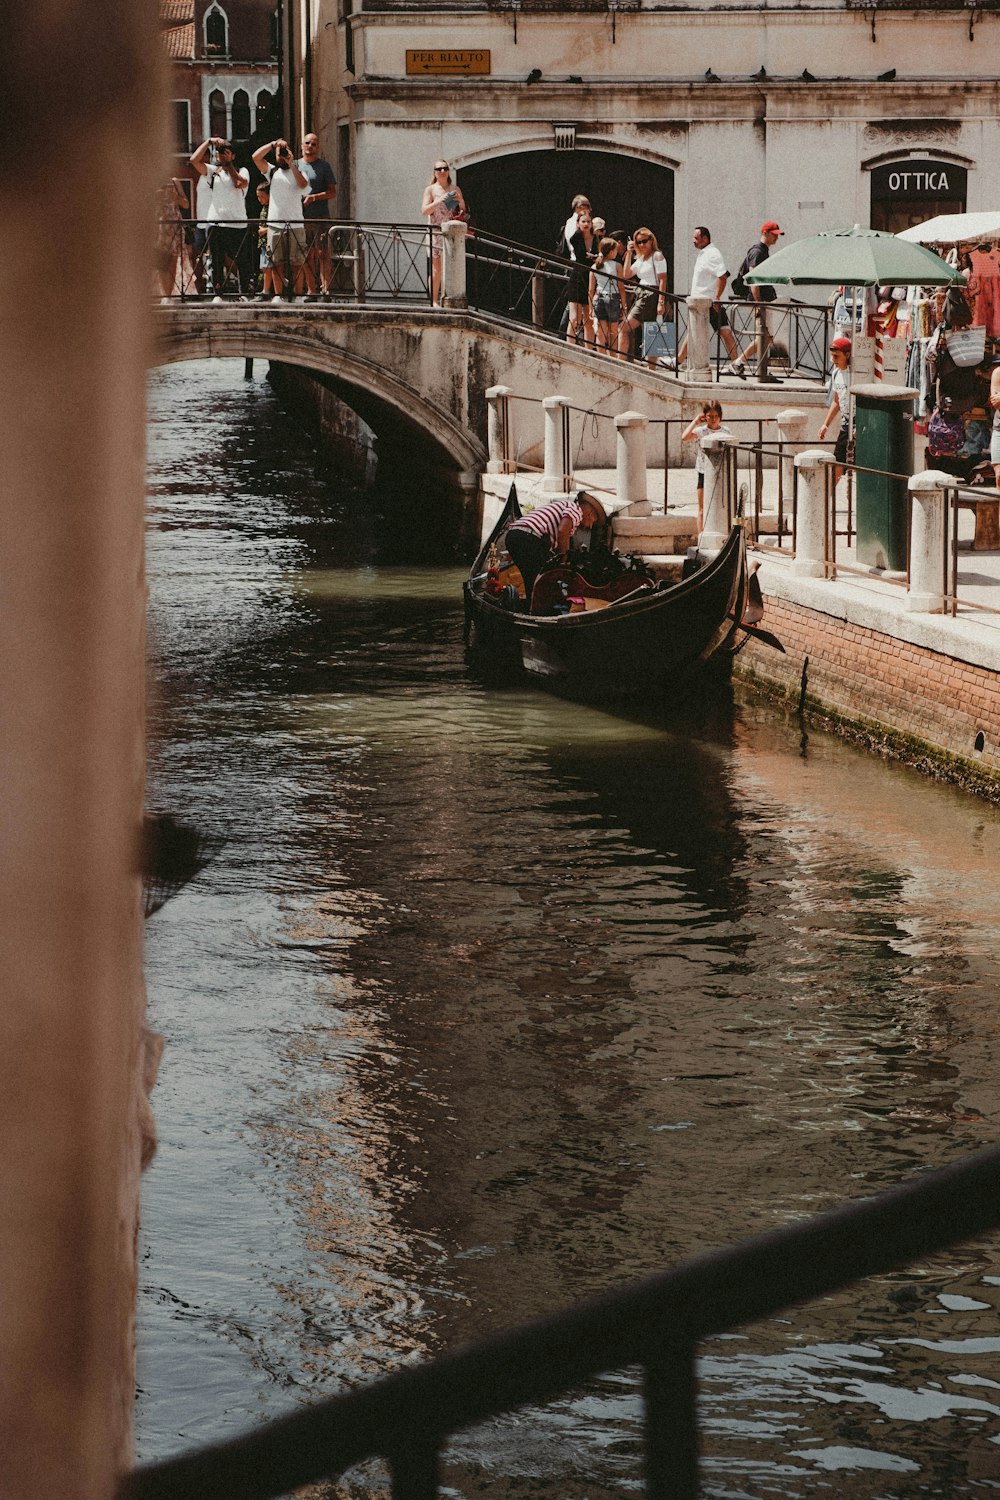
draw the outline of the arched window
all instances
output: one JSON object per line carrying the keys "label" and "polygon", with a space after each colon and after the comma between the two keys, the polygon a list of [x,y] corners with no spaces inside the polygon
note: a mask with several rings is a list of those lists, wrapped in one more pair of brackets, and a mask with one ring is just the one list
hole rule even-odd
{"label": "arched window", "polygon": [[235,92],[232,100],[231,131],[231,137],[234,142],[240,142],[249,140],[251,132],[250,105],[249,95],[246,90],[240,89]]}
{"label": "arched window", "polygon": [[222,92],[216,88],[209,96],[209,134],[224,139],[228,139],[228,127],[226,101]]}
{"label": "arched window", "polygon": [[205,48],[206,54],[210,56],[227,56],[229,51],[228,36],[228,19],[224,10],[216,3],[205,13],[204,22]]}
{"label": "arched window", "polygon": [[267,90],[259,90],[256,99],[256,113],[254,127],[257,133],[273,134],[280,129],[280,122],[272,127],[271,118],[271,113],[274,103],[272,94]]}

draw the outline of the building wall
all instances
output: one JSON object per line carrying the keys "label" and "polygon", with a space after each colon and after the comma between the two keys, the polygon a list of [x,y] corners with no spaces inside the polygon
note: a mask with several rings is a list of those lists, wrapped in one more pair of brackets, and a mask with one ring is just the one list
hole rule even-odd
{"label": "building wall", "polygon": [[[675,168],[675,283],[687,285],[692,224],[707,221],[733,269],[767,217],[779,219],[789,241],[824,228],[871,223],[871,167],[889,159],[927,158],[966,167],[970,211],[1000,203],[1000,90],[996,78],[1000,16],[962,8],[888,11],[801,3],[742,9],[687,7],[583,12],[456,8],[365,9],[347,19],[331,0],[310,0],[313,121],[329,149],[338,133],[350,143],[355,189],[352,215],[372,219],[416,217],[434,156],[440,152],[456,167],[525,149],[554,148],[554,124],[573,123],[578,146],[640,156]],[[490,73],[482,77],[415,77],[406,74],[406,52],[421,49],[476,49],[490,53]],[[352,33],[353,72],[345,67],[347,25]],[[568,210],[568,204],[553,204],[553,223]]]}

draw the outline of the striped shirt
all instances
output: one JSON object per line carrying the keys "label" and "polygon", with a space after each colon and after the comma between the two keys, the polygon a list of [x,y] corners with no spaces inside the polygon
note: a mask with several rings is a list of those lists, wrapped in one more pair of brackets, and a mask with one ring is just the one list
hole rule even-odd
{"label": "striped shirt", "polygon": [[514,530],[525,531],[542,538],[547,537],[553,544],[557,541],[560,524],[567,516],[572,519],[574,531],[583,525],[583,511],[576,501],[569,499],[555,499],[519,519],[509,527],[508,531]]}

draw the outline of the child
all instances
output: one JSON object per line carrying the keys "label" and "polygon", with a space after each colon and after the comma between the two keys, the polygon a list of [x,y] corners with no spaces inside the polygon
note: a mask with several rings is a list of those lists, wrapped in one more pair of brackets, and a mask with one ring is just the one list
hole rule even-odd
{"label": "child", "polygon": [[701,411],[691,422],[682,434],[682,441],[699,439],[699,445],[696,460],[698,531],[702,532],[704,521],[704,486],[705,460],[702,442],[705,437],[731,437],[735,435],[723,423],[723,414],[721,404],[716,400],[705,402]]}
{"label": "child", "polygon": [[282,291],[281,280],[273,265],[267,242],[267,221],[270,198],[269,186],[265,181],[257,185],[256,195],[261,208],[258,231],[259,241],[259,288],[257,296],[258,301],[271,300],[275,296],[280,296]]}
{"label": "child", "polygon": [[622,276],[620,260],[621,246],[615,238],[605,237],[599,241],[599,253],[594,262],[589,281],[589,298],[596,326],[596,344],[598,349],[605,349],[614,357],[625,357],[621,341],[621,323],[623,311],[622,294]]}

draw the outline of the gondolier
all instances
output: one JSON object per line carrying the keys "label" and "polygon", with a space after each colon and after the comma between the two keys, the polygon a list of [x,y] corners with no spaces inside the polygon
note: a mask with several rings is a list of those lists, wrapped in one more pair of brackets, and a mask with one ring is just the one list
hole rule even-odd
{"label": "gondolier", "polygon": [[571,538],[576,529],[606,524],[606,515],[599,503],[590,496],[579,495],[575,498],[559,497],[539,507],[511,524],[506,531],[506,547],[524,582],[526,603],[530,605],[532,590],[538,574],[552,552],[563,553],[568,551]]}

